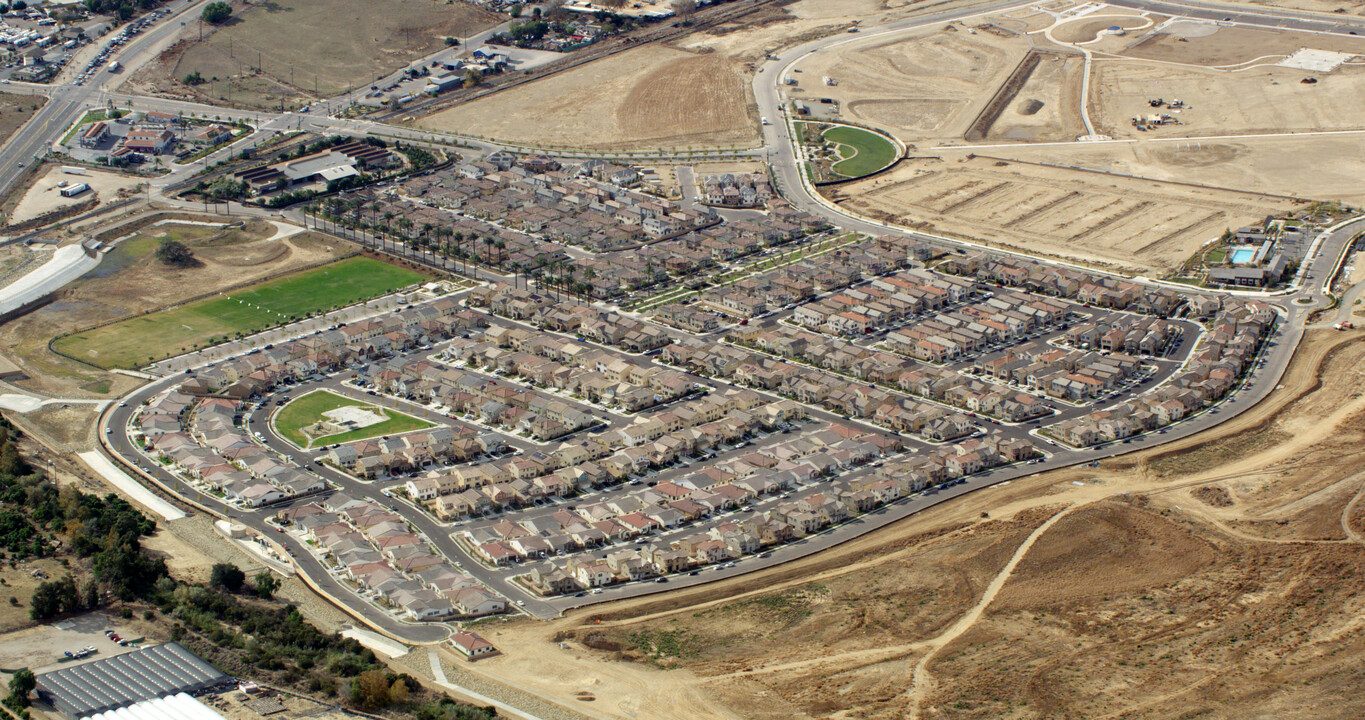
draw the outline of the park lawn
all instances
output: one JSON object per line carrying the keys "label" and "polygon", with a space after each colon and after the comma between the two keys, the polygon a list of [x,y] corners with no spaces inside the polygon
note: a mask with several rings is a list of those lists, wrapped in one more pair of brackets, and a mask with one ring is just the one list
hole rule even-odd
{"label": "park lawn", "polygon": [[425,280],[426,275],[370,258],[354,257],[171,309],[132,318],[61,338],[52,343],[58,351],[104,368],[133,368],[170,356],[230,339],[238,333],[248,334],[316,312],[350,304]]}
{"label": "park lawn", "polygon": [[[841,175],[852,178],[861,177],[886,168],[896,160],[898,151],[894,144],[878,134],[858,128],[843,126],[836,126],[825,131],[822,136],[827,140],[846,147],[839,148],[840,156],[846,158],[832,165],[832,170]],[[847,151],[850,147],[857,151],[851,157]]]}
{"label": "park lawn", "polygon": [[[405,414],[380,407],[364,401],[351,399],[326,391],[316,391],[300,397],[286,404],[275,416],[274,423],[277,432],[300,447],[307,448],[314,444],[321,445],[349,442],[384,435],[389,435],[430,428],[433,424]],[[378,409],[389,419],[367,427],[310,440],[302,429],[323,419],[322,413],[336,408],[353,406]]]}

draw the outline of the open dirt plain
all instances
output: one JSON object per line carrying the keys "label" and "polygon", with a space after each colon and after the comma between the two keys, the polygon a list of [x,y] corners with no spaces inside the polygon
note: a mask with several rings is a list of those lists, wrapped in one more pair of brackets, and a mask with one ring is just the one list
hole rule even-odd
{"label": "open dirt plain", "polygon": [[[1030,49],[1028,40],[1022,36],[1001,37],[983,32],[971,34],[956,25],[929,29],[912,37],[900,35],[891,40],[872,38],[811,55],[794,66],[802,71],[791,75],[799,84],[787,87],[788,96],[795,99],[831,98],[839,102],[845,119],[865,123],[886,131],[908,143],[922,142],[929,138],[959,138]],[[837,85],[825,85],[825,77]],[[1044,101],[1056,105],[1053,97]]]}
{"label": "open dirt plain", "polygon": [[[805,41],[840,33],[856,23],[876,25],[927,10],[920,3],[901,0],[801,0],[760,10],[736,21],[687,36],[670,46],[651,45],[626,51],[552,76],[418,119],[418,126],[531,144],[619,150],[663,148],[750,147],[758,144],[758,118],[749,87],[751,66],[766,54]],[[891,109],[896,116],[919,114],[919,109]],[[819,84],[819,74],[802,81]],[[929,109],[934,114],[952,109]]]}
{"label": "open dirt plain", "polygon": [[[103,206],[128,197],[137,188],[146,183],[147,179],[111,172],[85,170],[83,175],[73,175],[62,172],[59,166],[52,164],[30,185],[13,210],[9,218],[11,224],[21,223],[62,208],[77,205],[95,197]],[[65,197],[60,194],[59,182],[69,185],[86,184],[92,189],[75,197]]]}
{"label": "open dirt plain", "polygon": [[1210,432],[1090,468],[1049,473],[973,494],[822,554],[737,580],[585,610],[550,624],[518,623],[488,628],[506,656],[474,665],[474,672],[521,683],[530,693],[593,697],[592,712],[611,718],[643,717],[639,710],[696,702],[692,716],[751,718],[1141,718],[1354,717],[1365,712],[1359,669],[1365,649],[1360,563],[1365,561],[1365,514],[1358,501],[1365,487],[1365,400],[1356,389],[1365,377],[1365,334],[1322,330],[1311,331],[1274,397]]}
{"label": "open dirt plain", "polygon": [[[154,225],[121,242],[96,268],[61,291],[55,302],[0,327],[4,354],[23,368],[30,379],[18,383],[26,389],[76,396],[124,392],[133,379],[106,373],[50,352],[48,342],[55,336],[104,322],[182,302],[186,299],[339,256],[341,249],[310,232],[272,241],[276,228],[269,223],[254,221],[242,227],[184,224]],[[163,239],[176,239],[190,247],[201,266],[170,270],[151,258],[156,247]]]}
{"label": "open dirt plain", "polygon": [[474,134],[506,141],[549,146],[567,146],[604,149],[637,148],[673,148],[752,145],[757,139],[748,86],[735,62],[717,55],[697,53],[651,44],[631,50],[420,119],[417,124],[425,128]]}
{"label": "open dirt plain", "polygon": [[999,157],[1064,165],[1091,170],[1128,174],[1160,180],[1203,183],[1213,186],[1310,199],[1339,200],[1352,204],[1365,204],[1365,133],[1308,137],[1284,136],[1214,140],[1139,141],[1134,143],[1035,147],[1024,145],[991,148],[990,153]]}
{"label": "open dirt plain", "polygon": [[[1142,135],[1195,137],[1365,128],[1365,67],[1342,67],[1328,75],[1316,74],[1317,84],[1301,84],[1305,71],[1276,67],[1259,67],[1237,73],[1115,61],[1097,62],[1091,101],[1098,132],[1117,138],[1130,138]],[[1162,112],[1173,115],[1181,124],[1164,127],[1141,134],[1129,123],[1133,116]],[[1153,98],[1178,98],[1192,106],[1177,113],[1169,110],[1152,110],[1147,101]]]}
{"label": "open dirt plain", "polygon": [[873,179],[838,186],[826,195],[848,209],[873,218],[1016,249],[1132,272],[1159,274],[1178,266],[1202,244],[1231,228],[1293,206],[1293,203],[1266,196],[1189,188],[1161,183],[1001,161],[990,157],[902,161],[893,171]]}
{"label": "open dirt plain", "polygon": [[[204,98],[219,102],[258,107],[275,107],[283,100],[333,96],[404,67],[415,59],[444,47],[444,37],[464,37],[497,24],[499,17],[466,2],[444,3],[437,0],[388,0],[381,4],[349,2],[345,0],[279,0],[237,7],[233,18],[221,28],[206,33],[201,41],[196,34],[172,46],[131,79],[144,91]],[[192,88],[181,81],[195,71],[209,82]]]}
{"label": "open dirt plain", "polygon": [[986,131],[985,140],[1019,140],[1033,142],[1052,142],[1072,140],[1086,132],[1079,114],[1083,60],[1076,56],[1048,53],[1043,55],[1025,82]]}

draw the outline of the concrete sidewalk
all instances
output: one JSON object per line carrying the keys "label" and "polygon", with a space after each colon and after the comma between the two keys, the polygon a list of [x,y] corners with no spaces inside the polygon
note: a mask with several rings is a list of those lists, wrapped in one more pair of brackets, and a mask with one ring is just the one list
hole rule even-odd
{"label": "concrete sidewalk", "polygon": [[81,460],[103,478],[112,484],[138,504],[159,515],[168,521],[181,519],[187,516],[184,512],[155,494],[117,467],[104,455],[96,450],[77,454]]}

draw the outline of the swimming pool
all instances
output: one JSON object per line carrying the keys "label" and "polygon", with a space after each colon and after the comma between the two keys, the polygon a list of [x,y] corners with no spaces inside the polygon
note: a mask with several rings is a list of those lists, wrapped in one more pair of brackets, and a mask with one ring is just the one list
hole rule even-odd
{"label": "swimming pool", "polygon": [[1252,262],[1256,252],[1254,248],[1240,248],[1232,251],[1231,261],[1235,264],[1246,264]]}

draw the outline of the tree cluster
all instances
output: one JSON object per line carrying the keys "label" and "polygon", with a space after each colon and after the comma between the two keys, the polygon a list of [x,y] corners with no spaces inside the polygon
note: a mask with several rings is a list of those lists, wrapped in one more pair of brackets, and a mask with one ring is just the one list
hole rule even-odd
{"label": "tree cluster", "polygon": [[161,242],[154,253],[157,260],[168,266],[180,268],[184,268],[197,266],[199,262],[188,247],[179,241],[167,239]]}
{"label": "tree cluster", "polygon": [[216,25],[219,25],[227,21],[232,16],[232,8],[230,3],[219,0],[205,6],[201,16],[204,22]]}

